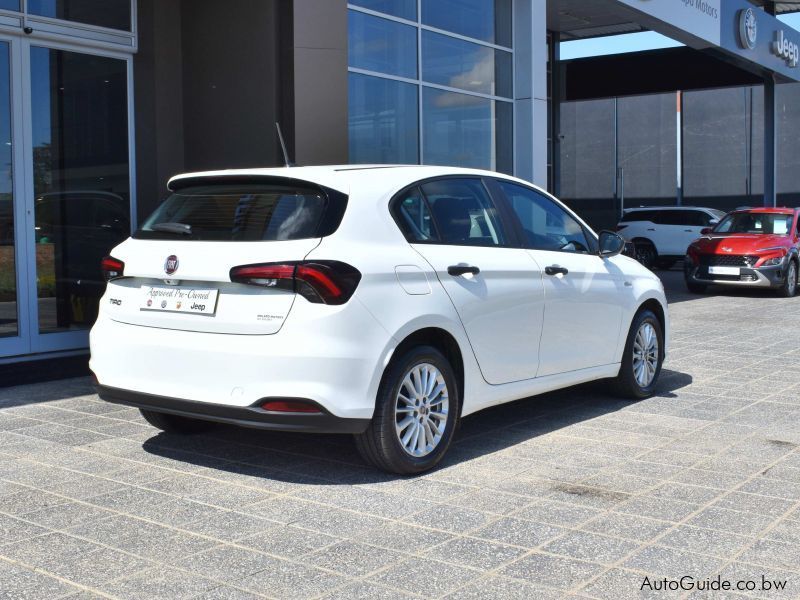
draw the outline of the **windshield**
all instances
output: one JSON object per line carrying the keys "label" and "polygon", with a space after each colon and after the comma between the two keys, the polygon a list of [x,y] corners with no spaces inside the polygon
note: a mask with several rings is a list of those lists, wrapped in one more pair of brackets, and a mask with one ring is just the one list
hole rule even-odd
{"label": "windshield", "polygon": [[258,184],[260,185],[217,185],[187,188],[174,193],[159,207],[133,237],[143,239],[179,239],[216,241],[269,241],[306,239],[316,237],[327,205],[326,198],[320,189]]}
{"label": "windshield", "polygon": [[714,229],[714,233],[733,233],[766,234],[785,235],[789,232],[792,222],[793,214],[745,212],[731,214],[721,221],[718,226]]}

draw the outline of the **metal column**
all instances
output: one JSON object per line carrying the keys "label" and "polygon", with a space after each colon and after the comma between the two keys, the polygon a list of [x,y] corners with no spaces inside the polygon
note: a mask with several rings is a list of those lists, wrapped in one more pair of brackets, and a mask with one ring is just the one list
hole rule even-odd
{"label": "metal column", "polygon": [[[764,196],[763,202],[764,206],[773,207],[777,205],[776,185],[777,181],[777,144],[776,125],[777,109],[775,83],[774,75],[765,75],[764,88]],[[765,0],[764,11],[775,17],[776,9],[774,0]]]}
{"label": "metal column", "polygon": [[765,77],[764,86],[764,195],[763,202],[764,206],[772,207],[776,206],[777,159],[777,144],[776,125],[777,109],[775,83],[772,75]]}

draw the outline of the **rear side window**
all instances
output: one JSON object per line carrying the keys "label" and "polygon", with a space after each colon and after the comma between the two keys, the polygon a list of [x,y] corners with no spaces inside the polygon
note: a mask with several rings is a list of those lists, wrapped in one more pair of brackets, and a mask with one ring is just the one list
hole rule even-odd
{"label": "rear side window", "polygon": [[507,238],[497,211],[482,181],[475,179],[463,179],[449,178],[426,183],[420,186],[434,221],[439,243],[455,245],[488,246],[502,246],[506,244]]}
{"label": "rear side window", "polygon": [[652,210],[638,210],[626,212],[623,216],[621,220],[622,222],[653,221],[657,212]]}
{"label": "rear side window", "polygon": [[697,211],[677,210],[662,210],[657,214],[655,221],[656,224],[668,225],[691,226],[696,224],[692,214]]}
{"label": "rear side window", "polygon": [[157,209],[134,236],[141,239],[181,239],[211,241],[274,241],[308,239],[320,236],[320,229],[325,217],[329,202],[327,197],[320,188],[262,184],[247,184],[243,185],[213,185],[190,187],[175,192]]}
{"label": "rear side window", "polygon": [[396,219],[400,228],[409,242],[425,242],[438,240],[433,221],[428,205],[418,187],[405,193],[396,203],[394,211]]}

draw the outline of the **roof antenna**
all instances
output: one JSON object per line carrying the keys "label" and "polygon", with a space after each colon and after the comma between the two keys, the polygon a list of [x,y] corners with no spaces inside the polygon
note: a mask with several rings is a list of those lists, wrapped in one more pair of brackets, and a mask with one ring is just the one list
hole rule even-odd
{"label": "roof antenna", "polygon": [[275,124],[276,125],[277,133],[280,143],[285,163],[285,167],[289,168],[295,165],[290,161],[287,149],[282,132],[280,125],[277,121]]}

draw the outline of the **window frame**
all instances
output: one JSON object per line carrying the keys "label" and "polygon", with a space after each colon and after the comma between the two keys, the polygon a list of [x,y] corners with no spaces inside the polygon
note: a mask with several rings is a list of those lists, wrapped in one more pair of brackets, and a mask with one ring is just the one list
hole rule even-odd
{"label": "window frame", "polygon": [[129,0],[131,7],[131,30],[118,29],[76,21],[38,15],[27,11],[27,5],[22,3],[19,11],[8,9],[0,9],[0,33],[19,34],[24,27],[32,27],[33,33],[26,37],[39,43],[48,44],[52,41],[59,41],[104,50],[132,53],[138,52],[138,0]]}
{"label": "window frame", "polygon": [[[520,248],[520,240],[516,224],[509,217],[508,208],[504,202],[499,202],[490,185],[490,178],[471,174],[453,174],[425,178],[403,187],[393,195],[388,204],[389,213],[400,233],[409,244],[447,246],[481,249]],[[429,202],[427,196],[422,188],[425,184],[453,179],[458,180],[475,180],[480,182],[497,213],[497,220],[506,239],[503,244],[489,245],[464,244],[446,243],[441,241],[440,228]],[[401,223],[401,218],[398,213],[398,207],[403,198],[416,187],[430,215],[431,221],[437,234],[437,240],[422,240],[410,239]]]}
{"label": "window frame", "polygon": [[[498,204],[502,204],[506,219],[512,222],[514,230],[514,236],[517,240],[517,248],[526,250],[565,253],[569,255],[586,256],[598,256],[599,248],[599,237],[580,220],[575,213],[553,196],[535,187],[517,181],[495,177],[490,179],[490,189]],[[580,227],[589,245],[588,252],[573,252],[566,250],[555,249],[535,248],[528,247],[527,238],[524,233],[524,228],[506,193],[499,184],[501,183],[515,185],[523,189],[540,196],[570,217]]]}

